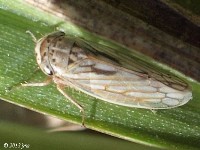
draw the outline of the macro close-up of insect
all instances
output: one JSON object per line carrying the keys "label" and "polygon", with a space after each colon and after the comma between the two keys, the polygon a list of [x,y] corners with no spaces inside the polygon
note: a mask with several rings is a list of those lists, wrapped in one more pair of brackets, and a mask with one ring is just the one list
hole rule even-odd
{"label": "macro close-up of insect", "polygon": [[126,1],[120,0],[84,0],[80,1],[66,0],[20,0],[10,1],[0,0],[0,33],[0,107],[0,132],[1,138],[0,149],[7,148],[58,149],[62,150],[69,149],[77,150],[82,149],[100,150],[104,149],[115,150],[125,150],[140,149],[147,150],[170,149],[199,150],[200,144],[200,59],[200,34],[198,9],[200,3],[191,0],[179,1],[161,0],[155,1],[143,0]]}
{"label": "macro close-up of insect", "polygon": [[110,57],[97,52],[99,51],[82,39],[67,36],[64,32],[58,31],[47,35],[38,40],[34,36],[30,31],[27,31],[33,38],[36,44],[35,49],[36,59],[40,68],[48,77],[48,79],[40,83],[26,83],[21,86],[45,86],[52,82],[56,84],[58,91],[64,95],[66,99],[73,103],[82,113],[82,123],[84,123],[84,108],[79,104],[77,100],[67,94],[64,90],[65,87],[69,87],[83,92],[89,95],[104,101],[123,106],[150,109],[169,109],[183,105],[192,99],[192,92],[190,86],[182,80],[176,77],[166,74],[149,70],[146,71],[142,66],[136,70],[132,70],[121,67],[119,63]]}

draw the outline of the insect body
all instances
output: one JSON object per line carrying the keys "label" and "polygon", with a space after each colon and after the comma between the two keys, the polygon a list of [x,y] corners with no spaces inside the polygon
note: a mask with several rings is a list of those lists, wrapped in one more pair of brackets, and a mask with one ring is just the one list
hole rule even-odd
{"label": "insect body", "polygon": [[25,86],[42,86],[46,85],[52,81],[57,85],[57,89],[69,100],[79,108],[83,112],[85,111],[80,104],[63,91],[64,86],[68,86],[74,88],[92,96],[111,103],[131,107],[151,109],[167,109],[183,105],[189,101],[192,97],[191,89],[189,87],[185,82],[177,78],[162,73],[158,73],[153,70],[146,71],[142,66],[136,70],[131,70],[121,67],[115,60],[100,53],[98,54],[98,50],[88,44],[86,41],[66,36],[64,32],[54,32],[36,41],[35,54],[36,52],[36,59],[39,66],[44,73],[49,76],[49,80],[43,83],[34,83],[22,84]]}

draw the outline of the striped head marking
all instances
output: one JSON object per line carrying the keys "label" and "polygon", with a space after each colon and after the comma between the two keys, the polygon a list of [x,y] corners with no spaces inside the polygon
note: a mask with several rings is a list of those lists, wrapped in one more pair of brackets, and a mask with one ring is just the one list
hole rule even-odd
{"label": "striped head marking", "polygon": [[[38,40],[35,48],[36,59],[39,66],[44,73],[48,75],[52,75],[54,74],[54,70],[51,65],[49,59],[50,52],[49,48],[52,44],[52,46],[56,46],[57,45],[57,41],[62,40],[64,38],[65,34],[64,32],[58,31],[59,32],[55,32],[48,35]],[[51,53],[55,51],[53,50],[51,50]]]}

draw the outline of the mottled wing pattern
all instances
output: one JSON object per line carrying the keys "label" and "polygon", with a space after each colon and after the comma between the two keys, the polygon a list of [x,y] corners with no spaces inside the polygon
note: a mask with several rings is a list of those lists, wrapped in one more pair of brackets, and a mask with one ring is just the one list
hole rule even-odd
{"label": "mottled wing pattern", "polygon": [[192,96],[192,94],[187,84],[180,80],[172,77],[168,75],[155,72],[148,73],[145,71],[132,71],[112,64],[108,62],[102,61],[83,51],[80,48],[77,53],[72,53],[76,51],[73,49],[70,57],[71,61],[66,72],[64,72],[60,75],[62,79],[74,86],[75,88],[80,90],[90,95],[103,100],[113,103],[126,106],[133,107],[153,109],[164,109],[176,107],[184,104],[190,100]]}

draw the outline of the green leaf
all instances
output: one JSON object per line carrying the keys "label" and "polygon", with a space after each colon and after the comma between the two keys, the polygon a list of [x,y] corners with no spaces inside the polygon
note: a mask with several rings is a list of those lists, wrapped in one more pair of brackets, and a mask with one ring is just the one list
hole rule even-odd
{"label": "green leaf", "polygon": [[[155,62],[149,58],[103,39],[88,32],[68,22],[63,21],[57,17],[50,15],[24,3],[22,0],[8,1],[0,0],[0,34],[1,32],[0,41],[0,97],[4,100],[38,112],[55,116],[62,119],[81,124],[81,114],[77,108],[63,97],[56,89],[55,84],[44,87],[23,87],[19,84],[26,82],[40,82],[44,81],[46,77],[41,71],[37,69],[37,65],[34,54],[34,48],[35,44],[30,36],[25,32],[29,30],[39,39],[44,35],[53,32],[57,26],[70,35],[81,37],[89,41],[106,45],[115,49],[125,62],[126,67],[132,67],[126,60],[134,59],[148,66],[152,66],[160,71],[170,72],[182,78],[185,76],[167,67]],[[165,148],[176,149],[198,149],[200,146],[200,98],[200,84],[185,77],[186,81],[191,84],[193,91],[193,100],[183,106],[168,110],[159,110],[154,114],[149,110],[130,108],[108,103],[89,96],[73,89],[67,88],[65,90],[84,107],[86,113],[85,122],[86,127],[92,129],[118,137],[131,141],[147,145]],[[112,55],[112,52],[108,51],[106,52]]]}
{"label": "green leaf", "polygon": [[[54,149],[65,150],[71,148],[69,149],[74,149],[76,150],[81,148],[83,150],[91,150],[95,149],[96,150],[109,149],[122,150],[120,149],[132,150],[134,146],[135,149],[150,150],[157,150],[154,148],[150,148],[146,146],[122,140],[113,137],[102,135],[104,134],[98,134],[97,136],[97,132],[85,131],[70,132],[60,133],[52,133],[44,132],[46,131],[40,129],[36,129],[29,127],[13,123],[5,122],[1,121],[0,126],[0,133],[1,137],[0,144],[1,149],[8,149],[9,146],[11,150],[12,148],[21,149],[26,149],[41,150],[50,149],[50,150]],[[100,143],[104,143],[100,146],[96,146],[102,144]]]}

